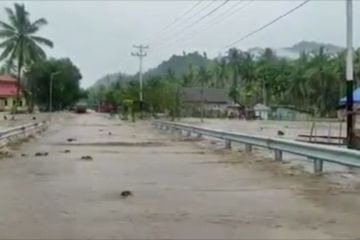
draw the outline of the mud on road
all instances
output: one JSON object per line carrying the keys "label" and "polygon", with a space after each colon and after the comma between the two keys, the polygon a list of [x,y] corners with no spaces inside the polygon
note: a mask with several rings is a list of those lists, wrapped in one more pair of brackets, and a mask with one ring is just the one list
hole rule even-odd
{"label": "mud on road", "polygon": [[[358,186],[345,186],[326,177],[318,177],[263,158],[239,152],[224,151],[219,146],[216,151],[213,143],[196,139],[186,139],[161,133],[151,127],[150,122],[129,123],[95,114],[73,116],[65,121],[55,122],[41,138],[36,138],[17,147],[13,157],[0,159],[0,239],[187,239],[350,239],[360,236],[360,195]],[[46,156],[35,156],[35,152],[48,152]],[[121,194],[127,191],[132,192],[125,197]],[[81,160],[88,155],[91,159]],[[75,139],[68,143],[69,138]]]}

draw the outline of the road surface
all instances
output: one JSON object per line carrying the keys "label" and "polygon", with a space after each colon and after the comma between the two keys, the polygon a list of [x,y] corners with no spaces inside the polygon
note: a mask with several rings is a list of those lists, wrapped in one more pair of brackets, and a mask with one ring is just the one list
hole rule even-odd
{"label": "road surface", "polygon": [[[149,122],[128,123],[110,119],[97,114],[67,116],[57,121],[41,136],[19,146],[13,146],[14,156],[0,160],[0,239],[279,239],[354,239],[360,236],[360,185],[346,186],[322,177],[301,173],[288,172],[285,165],[260,159],[255,156],[218,149],[198,139],[185,139],[164,134],[152,128]],[[121,192],[129,189],[133,195],[123,199]],[[34,157],[35,152],[48,152],[48,156]],[[93,160],[80,160],[85,155],[91,156]],[[75,138],[71,143],[67,138]]]}

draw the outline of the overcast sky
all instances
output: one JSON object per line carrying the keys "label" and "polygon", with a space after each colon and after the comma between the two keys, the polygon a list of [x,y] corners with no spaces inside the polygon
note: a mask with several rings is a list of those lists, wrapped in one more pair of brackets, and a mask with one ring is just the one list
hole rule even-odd
{"label": "overcast sky", "polygon": [[[82,86],[87,87],[106,74],[120,71],[131,74],[138,71],[138,59],[130,55],[133,44],[149,44],[150,48],[143,67],[147,69],[155,66],[175,53],[180,54],[184,51],[188,52],[193,50],[206,51],[212,56],[216,56],[228,44],[263,25],[302,2],[293,0],[273,1],[267,0],[248,2],[238,0],[229,2],[211,15],[188,29],[192,23],[224,2],[219,0],[213,3],[209,1],[203,1],[194,8],[192,12],[181,20],[166,28],[170,24],[178,17],[195,5],[198,1],[149,1],[23,1],[33,20],[44,16],[50,24],[43,28],[39,34],[53,40],[55,48],[47,51],[50,56],[59,57],[69,57],[80,69],[83,75]],[[345,47],[345,0],[333,0],[325,1],[313,0],[304,6],[277,23],[236,45],[244,50],[255,46],[276,48],[290,46],[301,40],[311,40],[336,44]],[[359,24],[360,20],[360,1],[354,0],[354,46],[360,46]],[[0,1],[0,20],[6,20],[3,6],[11,7],[14,1]]]}

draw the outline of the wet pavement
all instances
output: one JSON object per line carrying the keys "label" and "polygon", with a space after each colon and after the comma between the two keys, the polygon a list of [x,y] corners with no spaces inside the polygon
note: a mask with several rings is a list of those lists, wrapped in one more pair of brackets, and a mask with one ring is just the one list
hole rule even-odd
{"label": "wet pavement", "polygon": [[[152,128],[150,122],[123,122],[97,114],[67,116],[53,123],[45,134],[13,149],[15,157],[0,159],[0,239],[280,239],[354,239],[360,236],[360,185],[346,186],[330,181],[326,178],[303,173],[289,173],[283,165],[238,152],[228,152],[197,139],[187,139],[163,133]],[[38,152],[47,152],[48,155],[34,156]],[[131,195],[123,196],[123,191],[130,191]]]}

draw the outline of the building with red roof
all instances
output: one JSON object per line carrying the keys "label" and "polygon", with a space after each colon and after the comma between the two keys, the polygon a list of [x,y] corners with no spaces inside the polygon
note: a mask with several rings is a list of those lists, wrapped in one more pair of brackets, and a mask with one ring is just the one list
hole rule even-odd
{"label": "building with red roof", "polygon": [[[13,77],[10,75],[4,74],[6,75],[0,75],[0,111],[10,111],[14,108],[16,104],[17,92],[17,79]],[[18,106],[18,110],[21,111],[26,111],[27,107],[26,101],[21,91],[20,92],[20,98]]]}

